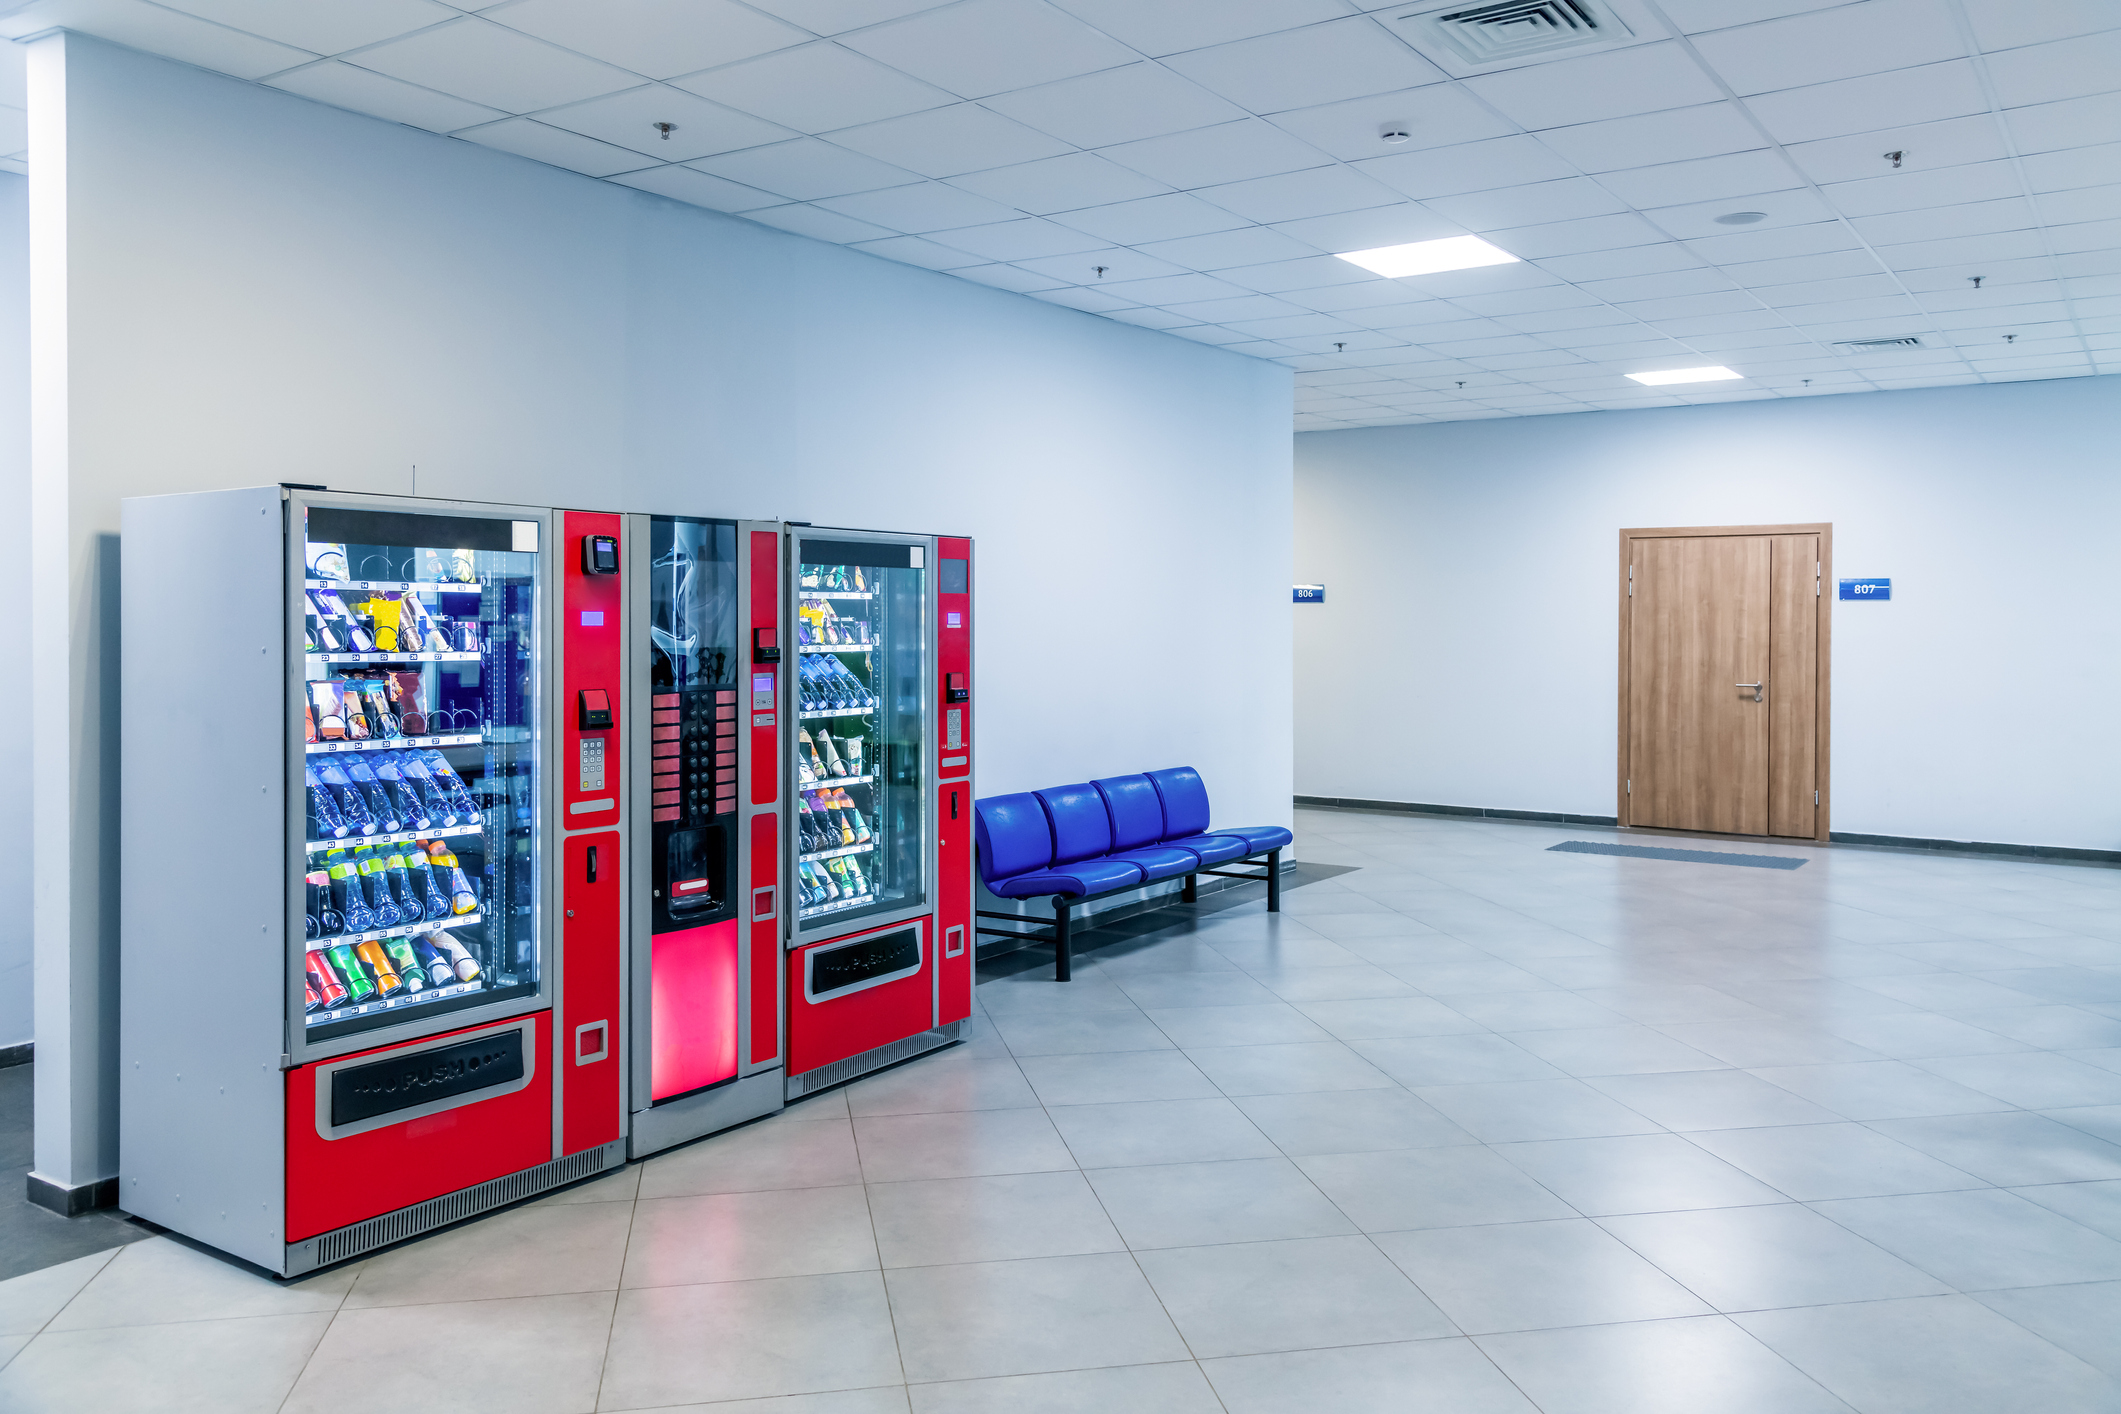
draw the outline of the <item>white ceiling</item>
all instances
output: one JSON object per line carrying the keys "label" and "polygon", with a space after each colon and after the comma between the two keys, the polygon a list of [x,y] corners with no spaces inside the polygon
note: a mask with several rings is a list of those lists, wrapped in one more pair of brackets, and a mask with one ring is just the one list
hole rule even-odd
{"label": "white ceiling", "polygon": [[[1440,47],[1418,49],[1383,22],[1438,0],[955,0],[511,0],[493,5],[416,0],[0,0],[0,35],[17,39],[60,25],[349,108],[1040,299],[1287,364],[1297,371],[1300,430],[2121,372],[2121,4],[2113,0],[1607,0],[1635,37],[1614,48],[1473,69]],[[1398,281],[1372,276],[1330,253],[1467,233],[1483,236],[1524,263]],[[1745,377],[1698,388],[1639,388],[1625,372],[1721,362]],[[1906,335],[1921,348],[1851,354],[1836,341]],[[0,109],[0,152],[20,149],[19,112]],[[1734,210],[1767,213],[1756,225],[1719,225]],[[1409,142],[1382,142],[1386,122],[1407,126]]]}

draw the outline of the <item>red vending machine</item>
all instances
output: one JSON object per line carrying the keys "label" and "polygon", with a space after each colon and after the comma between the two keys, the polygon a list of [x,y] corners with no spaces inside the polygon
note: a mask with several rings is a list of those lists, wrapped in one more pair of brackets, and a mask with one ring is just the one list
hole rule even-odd
{"label": "red vending machine", "polygon": [[625,779],[623,529],[616,515],[270,487],[128,500],[123,504],[121,1207],[284,1276],[327,1266],[623,1161]]}
{"label": "red vending machine", "polygon": [[784,675],[786,829],[791,843],[786,880],[790,917],[785,931],[786,1093],[791,1100],[959,1039],[970,1011],[972,978],[971,543],[965,538],[899,535],[795,526],[788,533],[790,668]]}
{"label": "red vending machine", "polygon": [[632,758],[634,838],[642,842],[632,865],[630,1153],[642,1156],[771,1112],[782,1105],[782,1046],[779,954],[783,926],[780,755],[782,527],[777,523],[640,515],[628,517]]}

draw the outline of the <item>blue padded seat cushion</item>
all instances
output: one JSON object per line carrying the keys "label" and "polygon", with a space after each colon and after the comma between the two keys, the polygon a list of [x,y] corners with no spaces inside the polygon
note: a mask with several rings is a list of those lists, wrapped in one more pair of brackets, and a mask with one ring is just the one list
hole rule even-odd
{"label": "blue padded seat cushion", "polygon": [[1189,766],[1151,771],[1146,774],[1155,787],[1162,803],[1164,815],[1163,838],[1168,840],[1208,832],[1210,818],[1210,805],[1206,790],[1197,771]]}
{"label": "blue padded seat cushion", "polygon": [[1210,832],[1216,835],[1232,837],[1243,840],[1247,854],[1288,847],[1293,841],[1293,834],[1287,828],[1264,826],[1226,827]]}
{"label": "blue padded seat cushion", "polygon": [[1128,861],[1141,867],[1146,880],[1156,880],[1193,872],[1197,867],[1198,857],[1191,850],[1166,846],[1151,846],[1112,854],[1109,859]]}
{"label": "blue padded seat cushion", "polygon": [[1196,855],[1204,866],[1236,860],[1248,853],[1243,841],[1233,835],[1221,834],[1202,834],[1164,841],[1166,845],[1187,850]]}
{"label": "blue padded seat cushion", "polygon": [[1127,850],[1157,843],[1165,833],[1165,819],[1162,803],[1154,785],[1146,775],[1138,774],[1092,781],[1105,803],[1110,818],[1114,849]]}
{"label": "blue padded seat cushion", "polygon": [[1051,829],[1044,809],[1035,794],[1024,792],[991,797],[975,801],[976,841],[982,877],[990,886],[997,880],[1045,867],[1052,862],[1053,843]]}
{"label": "blue padded seat cushion", "polygon": [[1069,864],[1107,854],[1113,849],[1111,822],[1102,796],[1092,784],[1086,782],[1042,789],[1034,793],[1042,804],[1051,826],[1054,845],[1052,862],[1057,865]]}
{"label": "blue padded seat cushion", "polygon": [[1058,894],[1084,896],[1132,886],[1143,882],[1143,870],[1133,862],[1108,858],[1083,861],[1054,869],[1015,876],[992,885],[993,892],[1002,897],[1021,898]]}

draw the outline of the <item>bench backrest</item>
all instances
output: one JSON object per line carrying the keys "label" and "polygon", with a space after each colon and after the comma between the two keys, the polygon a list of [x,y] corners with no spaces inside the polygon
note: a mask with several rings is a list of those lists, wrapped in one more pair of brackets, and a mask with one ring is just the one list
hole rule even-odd
{"label": "bench backrest", "polygon": [[1110,820],[1115,849],[1126,850],[1154,844],[1165,837],[1165,821],[1163,807],[1154,785],[1146,775],[1139,774],[1097,780],[1092,783],[1102,798]]}
{"label": "bench backrest", "polygon": [[1045,810],[1036,794],[1025,792],[990,797],[975,801],[976,842],[982,878],[991,886],[998,880],[1043,869],[1053,862],[1053,834]]}
{"label": "bench backrest", "polygon": [[1147,777],[1154,785],[1162,805],[1164,820],[1163,838],[1175,839],[1208,832],[1210,817],[1210,802],[1198,771],[1190,767],[1178,767],[1146,772]]}
{"label": "bench backrest", "polygon": [[1044,807],[1052,829],[1054,864],[1067,864],[1103,855],[1113,849],[1111,823],[1102,798],[1092,784],[1085,782],[1038,790],[1034,793]]}

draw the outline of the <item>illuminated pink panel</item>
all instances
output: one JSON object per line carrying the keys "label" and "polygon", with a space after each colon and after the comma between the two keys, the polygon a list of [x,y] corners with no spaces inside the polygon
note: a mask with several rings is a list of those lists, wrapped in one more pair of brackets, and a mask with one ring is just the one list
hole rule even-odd
{"label": "illuminated pink panel", "polygon": [[734,1077],[738,1064],[738,922],[731,920],[701,928],[654,936],[651,952],[651,1097],[659,1101]]}

